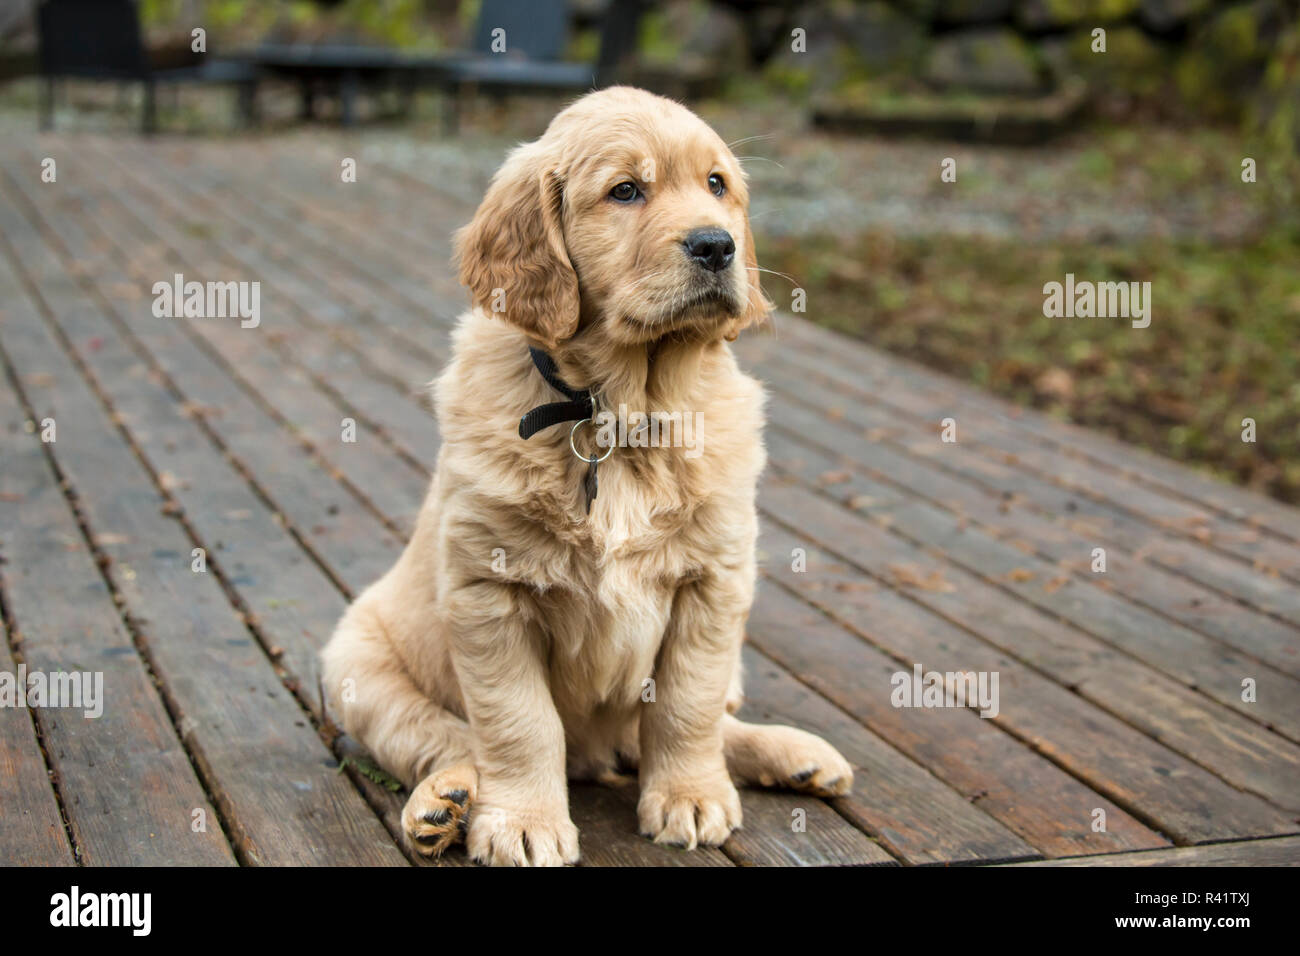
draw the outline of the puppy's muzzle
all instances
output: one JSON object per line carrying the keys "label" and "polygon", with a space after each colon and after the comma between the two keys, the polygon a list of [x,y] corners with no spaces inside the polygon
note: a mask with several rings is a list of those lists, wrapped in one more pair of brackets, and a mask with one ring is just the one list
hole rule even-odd
{"label": "puppy's muzzle", "polygon": [[729,232],[718,228],[693,229],[685,238],[682,243],[689,258],[698,265],[713,273],[717,273],[728,267],[734,259],[735,243]]}

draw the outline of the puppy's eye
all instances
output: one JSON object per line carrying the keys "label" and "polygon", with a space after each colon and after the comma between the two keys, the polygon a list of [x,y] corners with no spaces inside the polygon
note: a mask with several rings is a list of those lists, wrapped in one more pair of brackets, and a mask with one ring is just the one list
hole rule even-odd
{"label": "puppy's eye", "polygon": [[720,174],[714,173],[709,176],[707,181],[710,191],[716,196],[721,197],[725,192],[726,188],[724,180]]}
{"label": "puppy's eye", "polygon": [[619,202],[625,203],[629,203],[637,199],[640,193],[637,187],[634,183],[628,181],[620,183],[613,188],[610,193],[610,197]]}

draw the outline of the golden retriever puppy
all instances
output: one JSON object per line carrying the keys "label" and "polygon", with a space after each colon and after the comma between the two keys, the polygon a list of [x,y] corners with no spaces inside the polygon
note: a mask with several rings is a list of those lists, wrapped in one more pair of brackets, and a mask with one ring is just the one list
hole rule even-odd
{"label": "golden retriever puppy", "polygon": [[464,836],[472,859],[497,865],[559,865],[579,860],[578,834],[567,809],[567,779],[618,781],[638,767],[640,832],[658,842],[689,848],[722,843],[742,821],[735,782],[789,787],[819,795],[844,794],[853,770],[832,746],[800,729],[744,724],[731,715],[741,704],[740,649],[755,587],[756,481],[764,465],[762,390],[738,368],[727,342],[771,310],[760,288],[742,169],[725,144],[701,119],[674,102],[629,87],[590,93],[557,115],[541,138],[510,153],[471,223],[456,236],[460,275],[473,303],[457,324],[451,361],[432,387],[444,446],[410,543],[395,566],[351,605],[322,655],[331,711],[411,793],[401,821],[412,848],[431,856]]}

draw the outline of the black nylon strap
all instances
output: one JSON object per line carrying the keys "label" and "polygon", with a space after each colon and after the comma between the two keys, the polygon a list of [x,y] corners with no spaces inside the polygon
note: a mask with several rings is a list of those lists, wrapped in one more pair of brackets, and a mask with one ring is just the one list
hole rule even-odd
{"label": "black nylon strap", "polygon": [[562,422],[577,421],[594,417],[595,404],[588,389],[572,389],[559,377],[558,370],[552,358],[543,350],[530,347],[529,352],[535,366],[550,386],[567,397],[568,401],[551,403],[538,406],[527,412],[520,420],[519,433],[521,438],[527,439],[540,430]]}

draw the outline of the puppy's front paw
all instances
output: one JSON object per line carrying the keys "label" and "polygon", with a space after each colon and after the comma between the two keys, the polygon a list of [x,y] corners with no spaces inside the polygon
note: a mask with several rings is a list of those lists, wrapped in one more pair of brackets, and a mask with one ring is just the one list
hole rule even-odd
{"label": "puppy's front paw", "polygon": [[495,866],[561,866],[579,862],[578,830],[564,810],[552,813],[518,812],[504,808],[479,803],[470,820],[467,842],[468,853],[475,862]]}
{"label": "puppy's front paw", "polygon": [[641,834],[661,844],[687,849],[723,844],[733,830],[740,827],[742,818],[741,804],[736,788],[725,775],[709,781],[659,784],[651,783],[642,792],[637,806]]}
{"label": "puppy's front paw", "polygon": [[478,779],[475,769],[469,765],[460,765],[438,771],[428,776],[415,787],[402,812],[402,826],[409,845],[415,852],[427,857],[439,856],[464,835],[466,814],[475,797]]}

